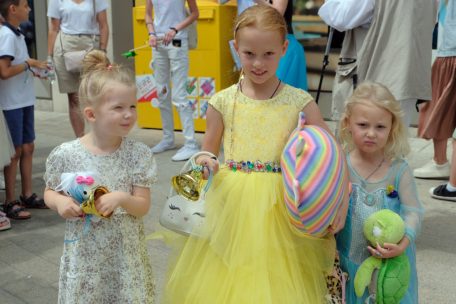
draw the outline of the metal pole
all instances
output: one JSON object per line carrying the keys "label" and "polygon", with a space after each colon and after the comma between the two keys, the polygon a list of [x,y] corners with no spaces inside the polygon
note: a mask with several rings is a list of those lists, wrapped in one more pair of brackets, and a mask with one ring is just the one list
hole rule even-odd
{"label": "metal pole", "polygon": [[331,27],[329,27],[329,32],[323,60],[323,65],[321,71],[319,83],[316,98],[317,105],[319,100],[322,84],[324,76],[324,72],[326,68],[326,67],[329,63],[329,54],[333,37],[334,29]]}

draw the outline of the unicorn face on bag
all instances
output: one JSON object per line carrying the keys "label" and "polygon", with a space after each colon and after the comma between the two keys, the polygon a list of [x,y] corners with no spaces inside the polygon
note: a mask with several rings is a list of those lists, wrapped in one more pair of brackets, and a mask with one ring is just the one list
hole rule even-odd
{"label": "unicorn face on bag", "polygon": [[72,173],[62,173],[61,178],[61,183],[57,186],[56,191],[63,191],[67,195],[71,197],[80,204],[87,200],[90,194],[91,190],[96,187],[95,178],[95,174],[92,172],[76,172]]}
{"label": "unicorn face on bag", "polygon": [[160,221],[167,220],[167,227],[173,230],[180,232],[184,232],[190,234],[194,229],[196,230],[202,226],[204,221],[205,213],[204,203],[200,201],[196,202],[178,199],[174,200],[168,200],[162,215],[161,214]]}

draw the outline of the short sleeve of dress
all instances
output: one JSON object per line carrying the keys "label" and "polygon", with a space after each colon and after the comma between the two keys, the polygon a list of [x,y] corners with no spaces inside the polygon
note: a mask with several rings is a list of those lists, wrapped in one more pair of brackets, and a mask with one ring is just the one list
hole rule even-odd
{"label": "short sleeve of dress", "polygon": [[61,146],[57,146],[59,147],[54,148],[48,157],[46,161],[46,168],[44,176],[45,186],[51,189],[55,190],[60,183],[61,175],[64,170],[64,163],[65,165],[64,156],[65,154]]}
{"label": "short sleeve of dress", "polygon": [[211,98],[209,101],[209,105],[210,105],[215,108],[218,112],[223,113],[223,109],[224,109],[223,105],[223,101],[224,99],[222,93],[223,92],[221,92],[217,94],[211,97]]}
{"label": "short sleeve of dress", "polygon": [[299,88],[297,93],[298,95],[296,99],[300,108],[301,109],[308,105],[312,100],[313,102],[313,97],[307,92],[303,90],[300,89]]}
{"label": "short sleeve of dress", "polygon": [[135,186],[143,187],[147,188],[153,186],[151,185],[157,181],[157,167],[155,159],[152,152],[150,150],[145,144],[140,143],[136,143],[134,147],[135,151],[133,152],[135,157],[134,162],[133,174],[132,179],[132,184]]}

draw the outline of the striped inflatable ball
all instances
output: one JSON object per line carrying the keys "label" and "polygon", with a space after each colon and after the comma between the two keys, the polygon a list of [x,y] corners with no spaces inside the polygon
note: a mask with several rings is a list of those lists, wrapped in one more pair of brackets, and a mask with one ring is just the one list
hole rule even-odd
{"label": "striped inflatable ball", "polygon": [[346,165],[344,159],[344,153],[333,137],[325,130],[317,126],[305,125],[304,113],[300,112],[299,126],[291,135],[281,155],[281,165],[285,191],[285,201],[290,221],[298,233],[318,237],[323,237],[334,219],[346,191],[348,191],[345,178],[348,178]]}

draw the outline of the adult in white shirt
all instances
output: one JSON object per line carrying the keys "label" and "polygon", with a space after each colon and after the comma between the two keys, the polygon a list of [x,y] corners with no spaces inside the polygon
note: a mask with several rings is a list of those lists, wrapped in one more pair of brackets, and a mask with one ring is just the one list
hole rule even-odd
{"label": "adult in white shirt", "polygon": [[[389,0],[378,1],[372,0],[326,0],[319,11],[320,17],[330,26],[340,31],[346,31],[346,35],[341,52],[342,61],[356,60],[351,76],[356,75],[353,79],[360,81],[367,80],[379,82],[388,87],[399,102],[404,112],[404,123],[408,126],[411,120],[416,100],[429,100],[431,96],[431,56],[432,32],[434,27],[436,11],[436,1],[424,0],[405,1]],[[343,103],[352,90],[344,90],[342,94],[340,89],[344,83],[357,84],[343,78],[340,72],[345,68],[340,64],[333,91],[333,110],[337,113],[333,116],[336,120],[343,111]]]}
{"label": "adult in white shirt", "polygon": [[68,72],[65,67],[63,56],[63,52],[82,50],[90,48],[96,48],[106,51],[108,41],[109,31],[106,12],[108,5],[107,0],[50,0],[47,14],[50,19],[50,25],[48,35],[48,63],[55,66],[59,87],[59,92],[68,94],[70,121],[74,132],[77,137],[84,135],[84,122],[83,117],[80,112],[80,108],[77,93],[79,88],[80,78],[80,73]]}
{"label": "adult in white shirt", "polygon": [[[151,149],[155,153],[159,153],[175,148],[174,135],[174,124],[172,107],[173,103],[179,114],[185,139],[185,144],[171,159],[175,161],[184,161],[200,150],[195,138],[193,115],[193,110],[187,99],[186,83],[189,69],[188,50],[188,26],[198,18],[199,14],[196,0],[146,0],[145,22],[149,35],[149,43],[152,48],[153,58],[152,67],[157,85],[158,95],[158,105],[162,123],[163,139]],[[189,14],[186,13],[185,2],[188,4]],[[172,89],[169,82],[172,81]]]}

